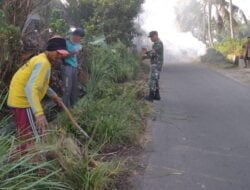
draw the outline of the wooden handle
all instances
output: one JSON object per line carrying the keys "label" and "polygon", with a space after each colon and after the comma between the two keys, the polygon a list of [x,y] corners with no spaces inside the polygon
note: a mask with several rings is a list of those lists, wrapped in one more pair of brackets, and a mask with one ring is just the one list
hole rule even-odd
{"label": "wooden handle", "polygon": [[60,101],[61,102],[59,102],[61,106],[64,110],[66,113],[66,114],[75,128],[77,128],[88,140],[89,138],[89,137],[87,133],[82,129],[76,121],[73,116],[69,110],[65,105],[64,103]]}

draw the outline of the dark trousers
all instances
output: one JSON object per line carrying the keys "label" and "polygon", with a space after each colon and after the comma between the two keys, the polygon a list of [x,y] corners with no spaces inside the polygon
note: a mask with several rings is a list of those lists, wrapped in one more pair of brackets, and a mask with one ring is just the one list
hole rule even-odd
{"label": "dark trousers", "polygon": [[77,68],[71,67],[73,66],[63,65],[62,67],[63,89],[63,98],[62,98],[64,103],[68,108],[72,108],[75,104],[77,99],[78,89],[78,83],[77,72]]}

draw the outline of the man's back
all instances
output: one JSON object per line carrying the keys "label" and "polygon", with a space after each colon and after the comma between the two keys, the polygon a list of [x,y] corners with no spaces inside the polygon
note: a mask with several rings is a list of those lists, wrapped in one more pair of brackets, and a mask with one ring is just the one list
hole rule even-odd
{"label": "man's back", "polygon": [[27,97],[28,95],[32,96],[33,92],[26,93],[25,89],[28,90],[32,88],[30,87],[29,89],[29,85],[35,86],[37,94],[39,98],[39,101],[44,97],[47,91],[49,83],[51,68],[50,62],[48,60],[45,54],[46,53],[42,53],[32,58],[17,71],[12,79],[9,91],[8,104],[10,107],[25,108],[30,107]]}
{"label": "man's back", "polygon": [[155,55],[154,59],[150,60],[154,63],[157,64],[158,67],[160,71],[162,70],[162,66],[164,62],[164,46],[161,40],[157,40],[159,41],[154,42],[153,46],[153,50],[155,54]]}

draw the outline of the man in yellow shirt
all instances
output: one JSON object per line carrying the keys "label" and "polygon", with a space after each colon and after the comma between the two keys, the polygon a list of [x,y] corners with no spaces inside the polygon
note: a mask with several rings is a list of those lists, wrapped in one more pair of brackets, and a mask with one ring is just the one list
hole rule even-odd
{"label": "man in yellow shirt", "polygon": [[38,55],[32,58],[17,71],[13,77],[9,88],[8,105],[13,111],[17,127],[17,135],[21,140],[26,141],[25,144],[21,144],[20,151],[25,151],[32,142],[31,139],[35,137],[36,141],[39,141],[39,137],[42,133],[43,129],[47,127],[48,123],[42,108],[41,101],[46,94],[50,97],[57,101],[61,101],[57,95],[49,86],[51,71],[51,64],[58,59],[62,59],[63,57],[68,56],[69,53],[66,49],[66,42],[63,38],[59,37],[54,37],[48,41],[47,47],[45,52]]}

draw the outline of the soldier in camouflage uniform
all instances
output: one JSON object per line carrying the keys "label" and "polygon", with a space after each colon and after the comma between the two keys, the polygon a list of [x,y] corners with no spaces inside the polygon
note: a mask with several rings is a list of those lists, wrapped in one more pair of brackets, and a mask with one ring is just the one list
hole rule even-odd
{"label": "soldier in camouflage uniform", "polygon": [[162,41],[159,39],[157,31],[152,31],[151,33],[150,31],[149,38],[150,38],[152,42],[154,42],[151,52],[144,49],[145,56],[144,54],[143,58],[146,59],[150,59],[151,61],[151,69],[149,83],[150,92],[148,97],[145,98],[150,101],[156,100],[160,100],[160,90],[159,85],[160,73],[161,73],[164,60],[164,47]]}

